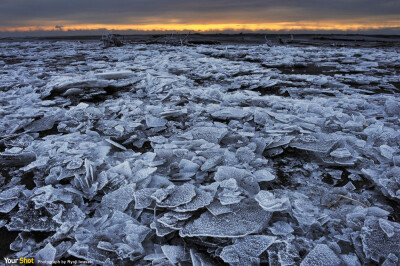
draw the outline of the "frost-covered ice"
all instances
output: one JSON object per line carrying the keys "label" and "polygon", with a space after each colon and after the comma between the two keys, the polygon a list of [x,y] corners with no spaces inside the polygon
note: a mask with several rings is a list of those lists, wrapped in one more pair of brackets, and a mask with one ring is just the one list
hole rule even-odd
{"label": "frost-covered ice", "polygon": [[374,264],[395,265],[400,261],[400,89],[399,51],[395,48],[376,48],[214,45],[210,46],[129,45],[101,50],[96,42],[39,42],[0,42],[0,226],[2,247],[10,246],[3,254],[9,258],[30,257],[47,261],[69,258],[78,258],[106,265],[258,265],[370,265]]}

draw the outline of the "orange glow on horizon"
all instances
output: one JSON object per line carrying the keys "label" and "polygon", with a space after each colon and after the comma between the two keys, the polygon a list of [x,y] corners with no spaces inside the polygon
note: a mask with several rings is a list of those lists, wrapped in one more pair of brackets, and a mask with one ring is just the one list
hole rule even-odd
{"label": "orange glow on horizon", "polygon": [[45,31],[69,31],[92,30],[110,30],[123,31],[128,30],[148,32],[177,31],[211,32],[232,30],[230,31],[261,31],[265,30],[270,31],[279,31],[302,30],[315,31],[320,30],[325,31],[329,30],[352,31],[391,28],[396,28],[400,27],[400,20],[377,24],[359,23],[344,23],[332,21],[333,22],[279,22],[275,23],[243,24],[228,23],[226,24],[158,24],[136,25],[124,25],[102,24],[66,25],[59,28],[52,26],[32,26],[10,27],[0,27],[0,32],[22,32]]}

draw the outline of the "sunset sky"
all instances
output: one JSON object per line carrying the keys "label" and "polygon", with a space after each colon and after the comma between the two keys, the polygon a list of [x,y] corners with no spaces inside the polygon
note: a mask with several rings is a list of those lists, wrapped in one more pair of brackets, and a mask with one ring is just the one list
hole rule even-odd
{"label": "sunset sky", "polygon": [[133,0],[6,0],[0,0],[0,35],[31,34],[40,32],[55,33],[60,34],[70,32],[78,33],[99,32],[107,30],[124,31],[131,31],[137,33],[146,33],[168,31],[216,32],[247,31],[263,32],[286,31],[292,32],[305,31],[319,32],[330,31],[365,31],[400,34],[400,0],[246,0]]}

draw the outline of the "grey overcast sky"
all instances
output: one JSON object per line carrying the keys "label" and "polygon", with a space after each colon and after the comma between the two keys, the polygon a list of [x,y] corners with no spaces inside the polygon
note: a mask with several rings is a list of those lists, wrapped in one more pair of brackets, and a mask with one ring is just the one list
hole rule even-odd
{"label": "grey overcast sky", "polygon": [[102,28],[120,30],[179,30],[192,29],[202,31],[231,28],[235,30],[258,30],[262,29],[281,30],[303,29],[308,30],[322,30],[335,29],[339,30],[400,29],[400,0],[249,0],[245,1],[231,0],[111,0],[0,0],[0,31],[4,32],[17,31],[47,31],[56,30],[55,26],[61,26],[58,30],[97,30]]}

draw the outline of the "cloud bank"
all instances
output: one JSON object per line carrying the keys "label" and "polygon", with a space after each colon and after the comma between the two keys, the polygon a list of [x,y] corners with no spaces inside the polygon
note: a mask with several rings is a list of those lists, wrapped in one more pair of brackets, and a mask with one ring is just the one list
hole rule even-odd
{"label": "cloud bank", "polygon": [[305,0],[300,1],[290,0],[250,0],[246,1],[228,0],[138,0],[133,1],[123,0],[34,0],[5,0],[0,2],[0,32],[31,31],[85,31],[107,29],[140,31],[138,32],[180,30],[205,31],[219,31],[230,30],[245,31],[318,30],[326,31],[333,30],[353,31],[362,30],[392,30],[400,27],[400,0]]}

